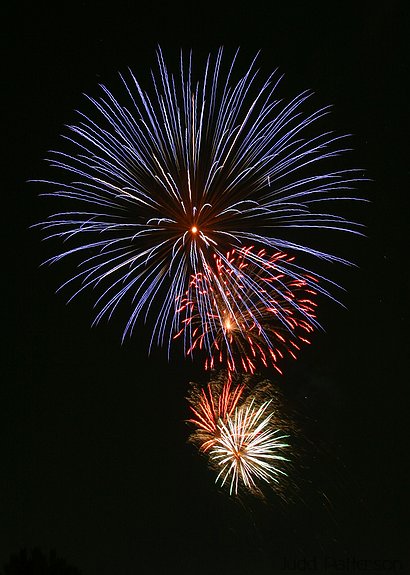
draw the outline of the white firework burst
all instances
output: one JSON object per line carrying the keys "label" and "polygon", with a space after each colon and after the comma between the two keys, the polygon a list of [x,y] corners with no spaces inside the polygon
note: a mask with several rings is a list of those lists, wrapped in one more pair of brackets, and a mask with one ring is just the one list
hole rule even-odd
{"label": "white firework burst", "polygon": [[282,450],[290,446],[283,441],[288,437],[273,426],[274,411],[269,411],[270,401],[265,402],[258,407],[254,405],[254,399],[249,405],[237,408],[232,416],[227,418],[225,422],[220,420],[218,424],[220,435],[216,441],[210,454],[211,462],[220,470],[215,482],[221,481],[221,485],[230,484],[230,494],[237,494],[239,486],[242,485],[251,491],[258,491],[257,482],[262,481],[270,484],[274,483],[279,484],[281,476],[287,475],[279,463],[290,461],[282,455]]}

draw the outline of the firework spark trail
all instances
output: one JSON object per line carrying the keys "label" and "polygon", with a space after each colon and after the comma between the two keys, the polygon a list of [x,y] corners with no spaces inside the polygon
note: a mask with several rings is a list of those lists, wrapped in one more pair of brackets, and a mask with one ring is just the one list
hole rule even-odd
{"label": "firework spark trail", "polygon": [[[112,315],[123,299],[130,302],[131,310],[123,334],[132,333],[139,316],[148,316],[155,305],[151,345],[167,343],[168,352],[179,321],[175,310],[179,297],[187,291],[191,277],[200,274],[209,281],[209,262],[216,257],[239,278],[241,272],[225,257],[228,251],[252,244],[268,251],[302,252],[323,260],[349,263],[341,258],[291,241],[285,230],[290,228],[339,230],[360,234],[360,226],[319,206],[335,206],[335,200],[356,200],[348,194],[360,177],[357,170],[325,170],[324,163],[345,152],[344,137],[325,132],[310,137],[311,127],[329,112],[327,106],[307,115],[303,108],[312,94],[304,91],[286,104],[275,97],[279,79],[276,72],[261,82],[254,58],[244,76],[235,81],[237,53],[225,73],[221,48],[214,57],[208,56],[203,77],[195,80],[191,54],[186,62],[181,53],[179,76],[170,75],[160,50],[158,54],[159,74],[152,73],[153,91],[145,92],[131,72],[128,80],[121,76],[128,104],[122,103],[103,85],[101,98],[88,98],[93,112],[89,115],[79,112],[80,119],[64,137],[69,150],[51,152],[49,163],[59,171],[61,180],[41,180],[53,189],[47,194],[73,203],[74,211],[60,211],[39,225],[52,237],[72,242],[72,247],[51,258],[51,262],[78,255],[80,271],[62,286],[77,284],[73,297],[88,288],[99,288],[95,322]],[[283,259],[280,270],[284,275],[296,281],[305,280],[310,271]],[[208,321],[212,303],[199,287],[194,295],[202,321]],[[265,271],[270,258],[253,254],[253,263]],[[323,277],[317,290],[331,297]],[[204,342],[210,348],[212,340]]]}
{"label": "firework spark trail", "polygon": [[[253,255],[252,248],[244,248],[237,252],[233,249],[223,260],[216,258],[214,269],[210,270],[208,276],[198,275],[193,277],[187,293],[180,300],[180,307],[176,310],[181,316],[182,327],[175,337],[184,336],[184,341],[191,344],[186,350],[186,355],[192,355],[195,351],[205,349],[206,353],[205,369],[214,369],[218,363],[228,370],[228,379],[238,370],[254,374],[257,366],[273,366],[278,372],[282,373],[278,365],[286,353],[295,358],[301,343],[310,343],[308,336],[318,325],[315,317],[317,280],[312,276],[295,280],[281,272],[281,262],[294,259],[281,252],[277,252],[268,259],[265,250]],[[255,266],[255,259],[265,262],[265,268]],[[205,310],[200,309],[202,302],[209,305]]]}

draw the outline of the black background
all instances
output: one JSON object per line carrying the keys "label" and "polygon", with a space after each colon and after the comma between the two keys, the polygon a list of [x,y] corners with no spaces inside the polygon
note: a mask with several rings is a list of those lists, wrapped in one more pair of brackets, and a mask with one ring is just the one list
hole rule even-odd
{"label": "black background", "polygon": [[[0,426],[0,567],[19,549],[39,547],[47,554],[52,548],[84,574],[183,573],[222,573],[267,574],[326,561],[354,561],[397,560],[406,569],[407,520],[405,467],[408,460],[408,362],[407,309],[409,299],[407,241],[408,149],[406,80],[408,75],[405,2],[308,2],[288,4],[256,0],[248,3],[110,3],[18,4],[3,23],[6,40],[3,80],[7,101],[3,140],[6,146],[3,185],[3,304],[6,314]],[[349,257],[360,267],[327,270],[348,289],[343,298],[347,310],[323,301],[320,319],[327,332],[315,336],[312,348],[304,350],[298,361],[286,366],[286,377],[279,381],[306,434],[308,448],[300,468],[299,490],[286,505],[272,496],[267,503],[245,498],[237,502],[218,489],[205,463],[187,443],[186,383],[203,379],[200,366],[159,350],[147,357],[147,334],[142,326],[133,338],[120,343],[124,311],[107,324],[91,329],[93,294],[88,293],[66,307],[64,296],[53,292],[72,270],[67,262],[48,269],[38,265],[58,248],[41,242],[39,232],[27,229],[47,213],[47,202],[38,199],[39,187],[25,182],[48,173],[43,160],[48,149],[57,147],[63,124],[74,120],[73,110],[83,104],[81,93],[96,94],[99,81],[115,86],[118,72],[130,68],[147,87],[158,42],[167,58],[176,61],[180,47],[193,49],[199,60],[222,44],[231,52],[240,45],[246,62],[260,48],[263,72],[278,67],[285,76],[280,93],[290,98],[305,87],[315,90],[317,105],[333,103],[332,128],[354,134],[352,164],[365,168],[372,183],[362,184],[360,192],[372,201],[356,214],[367,226],[367,239],[331,238],[332,245],[322,247]]]}

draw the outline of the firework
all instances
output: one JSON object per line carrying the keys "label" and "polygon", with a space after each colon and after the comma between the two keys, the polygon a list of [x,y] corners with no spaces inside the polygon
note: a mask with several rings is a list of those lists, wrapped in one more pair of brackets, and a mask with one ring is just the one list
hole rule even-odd
{"label": "firework", "polygon": [[210,452],[210,458],[220,469],[216,481],[220,480],[222,485],[230,482],[230,494],[238,492],[238,487],[240,482],[251,491],[256,489],[258,479],[268,483],[279,483],[278,476],[287,474],[278,467],[278,462],[289,461],[282,454],[284,448],[290,447],[282,441],[288,437],[270,426],[274,412],[266,413],[271,403],[270,400],[259,407],[255,407],[253,399],[248,407],[235,408],[233,416],[227,418],[226,423],[220,420],[218,427],[220,431],[220,435]]}
{"label": "firework", "polygon": [[234,411],[240,399],[244,389],[244,384],[232,385],[232,381],[230,378],[223,381],[214,381],[203,388],[192,387],[189,399],[194,417],[188,421],[195,425],[196,431],[191,437],[191,441],[197,445],[201,451],[206,452],[212,447],[216,440],[220,436],[219,423],[222,421],[227,421]]}
{"label": "firework", "polygon": [[213,369],[219,364],[228,369],[229,378],[237,370],[253,374],[258,366],[272,366],[281,374],[278,364],[285,353],[295,358],[301,343],[311,343],[307,338],[317,324],[315,314],[316,279],[310,274],[302,278],[292,278],[283,272],[282,262],[289,263],[294,260],[282,252],[277,252],[268,259],[265,250],[261,250],[255,255],[249,247],[237,251],[233,250],[222,259],[216,257],[214,269],[209,269],[207,275],[198,274],[192,278],[187,292],[181,300],[181,304],[177,311],[182,317],[182,328],[176,337],[184,335],[185,342],[191,342],[186,355],[204,349],[211,352],[205,361],[205,369]]}
{"label": "firework", "polygon": [[287,420],[278,391],[273,389],[269,381],[260,381],[245,375],[236,377],[234,381],[226,376],[226,372],[219,372],[204,388],[192,383],[188,399],[193,416],[188,421],[194,427],[189,439],[207,459],[209,467],[217,474],[216,481],[223,486],[229,486],[229,492],[236,495],[244,489],[256,495],[262,495],[261,484],[268,484],[280,494],[284,489],[284,479],[287,474],[285,465],[289,461],[285,454],[289,451],[289,446],[284,440],[294,431],[291,422]]}
{"label": "firework", "polygon": [[[243,75],[237,74],[237,54],[226,66],[222,49],[208,57],[202,74],[195,75],[192,59],[181,56],[178,74],[174,76],[168,70],[160,50],[158,54],[158,72],[154,73],[151,93],[144,90],[130,71],[128,78],[122,77],[125,97],[118,99],[103,85],[100,98],[88,98],[91,112],[79,112],[80,118],[64,137],[67,148],[50,153],[49,161],[59,174],[55,180],[41,180],[43,185],[50,184],[49,195],[69,204],[40,224],[48,238],[56,237],[68,244],[66,249],[48,261],[55,262],[67,257],[78,257],[79,271],[63,285],[73,285],[73,297],[89,287],[98,289],[96,322],[111,315],[120,304],[127,303],[130,309],[123,335],[131,333],[140,315],[148,317],[153,307],[152,343],[171,345],[173,335],[179,330],[179,318],[175,311],[180,304],[180,297],[190,288],[203,322],[208,322],[213,303],[200,297],[202,288],[212,280],[209,270],[214,257],[235,274],[241,273],[227,259],[227,252],[250,244],[271,254],[279,251],[300,252],[320,259],[348,263],[338,257],[290,240],[290,229],[318,228],[359,233],[358,225],[333,212],[338,200],[352,199],[348,191],[360,177],[356,170],[328,168],[326,163],[345,151],[343,136],[337,136],[328,131],[312,134],[315,123],[328,113],[328,107],[312,112],[303,111],[311,94],[303,92],[287,102],[277,99],[277,73],[261,80],[254,59]],[[281,260],[281,272],[289,278],[286,282],[306,281],[306,271],[290,260]],[[252,262],[265,272],[271,257],[261,255]],[[248,322],[258,324],[257,309],[247,306]],[[189,283],[192,276],[200,279],[198,286]],[[322,280],[318,290],[329,295]]]}

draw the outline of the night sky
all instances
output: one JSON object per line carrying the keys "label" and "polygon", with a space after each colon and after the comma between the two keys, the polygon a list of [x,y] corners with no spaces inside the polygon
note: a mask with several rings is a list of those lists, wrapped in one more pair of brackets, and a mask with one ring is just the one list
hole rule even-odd
{"label": "night sky", "polygon": [[[329,566],[339,564],[339,572],[398,572],[407,568],[408,515],[405,464],[408,459],[408,339],[406,321],[409,300],[408,255],[404,248],[408,235],[408,132],[404,126],[408,113],[406,90],[408,25],[403,2],[279,2],[257,0],[245,3],[148,2],[142,11],[138,2],[91,3],[20,3],[3,22],[6,42],[2,93],[6,93],[5,160],[3,168],[3,244],[6,323],[0,403],[0,571],[13,553],[37,547],[46,555],[52,550],[84,575],[166,573],[259,575],[320,570],[333,574]],[[94,293],[88,292],[66,306],[69,292],[54,293],[73,271],[69,259],[51,267],[40,267],[41,262],[58,251],[59,245],[42,242],[40,232],[28,228],[56,209],[55,203],[37,197],[42,187],[26,181],[51,175],[44,160],[48,149],[58,147],[63,126],[75,119],[73,111],[84,103],[83,93],[97,95],[97,84],[118,85],[118,73],[130,68],[147,88],[158,43],[168,60],[177,61],[180,48],[192,48],[200,59],[223,44],[230,54],[240,45],[246,63],[260,48],[262,69],[266,74],[276,67],[285,74],[280,93],[289,99],[304,89],[314,89],[316,105],[334,104],[330,126],[340,133],[352,133],[350,165],[363,167],[372,182],[360,184],[360,194],[372,201],[365,206],[353,205],[352,216],[366,224],[367,240],[329,234],[322,248],[352,259],[358,268],[327,267],[328,276],[345,285],[344,308],[323,300],[318,317],[326,330],[314,336],[312,346],[304,349],[297,361],[284,364],[285,377],[269,376],[283,391],[288,406],[303,431],[301,454],[287,504],[272,494],[265,503],[249,496],[236,501],[214,485],[214,477],[188,440],[186,395],[189,381],[205,381],[200,364],[185,360],[177,348],[168,362],[165,350],[156,350],[148,357],[149,328],[141,322],[134,336],[120,344],[127,309],[121,309],[111,322],[92,328]]]}

